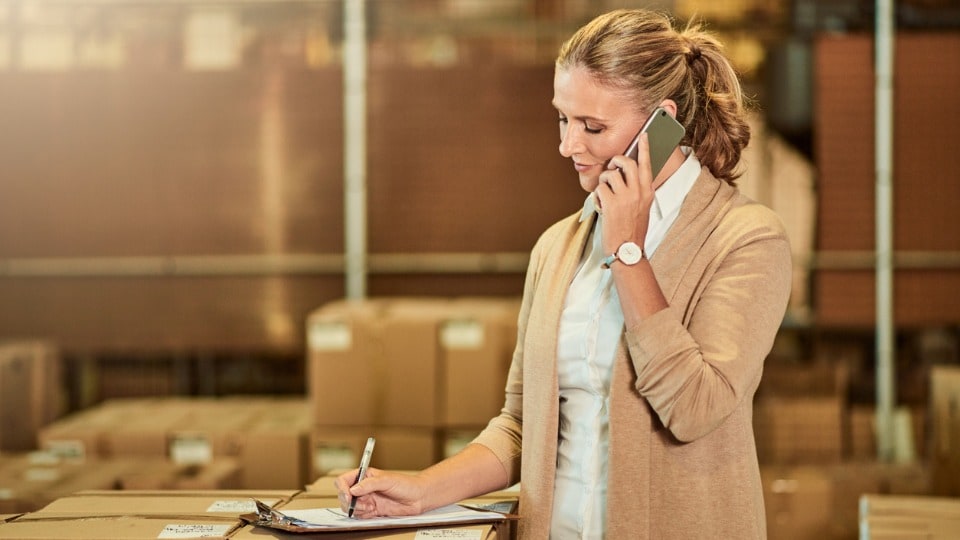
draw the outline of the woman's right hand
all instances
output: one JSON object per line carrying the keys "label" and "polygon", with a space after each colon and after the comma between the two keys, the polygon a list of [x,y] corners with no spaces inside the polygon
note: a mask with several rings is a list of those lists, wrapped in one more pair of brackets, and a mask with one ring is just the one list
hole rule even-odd
{"label": "woman's right hand", "polygon": [[405,516],[421,514],[424,510],[423,503],[424,488],[417,476],[370,468],[361,482],[354,484],[357,474],[357,469],[345,473],[336,478],[334,484],[338,491],[338,497],[342,510],[347,511],[352,497],[357,496],[353,516],[360,519],[387,516]]}

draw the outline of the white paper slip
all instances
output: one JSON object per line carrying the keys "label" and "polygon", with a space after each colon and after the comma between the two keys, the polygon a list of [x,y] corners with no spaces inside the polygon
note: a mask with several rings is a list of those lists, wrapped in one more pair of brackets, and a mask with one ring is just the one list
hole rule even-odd
{"label": "white paper slip", "polygon": [[447,539],[481,540],[483,531],[475,529],[424,529],[418,531],[415,536],[415,540]]}
{"label": "white paper slip", "polygon": [[209,538],[222,538],[228,533],[233,525],[227,524],[167,524],[157,537],[159,540],[182,539]]}
{"label": "white paper slip", "polygon": [[[247,513],[256,512],[257,508],[255,502],[251,499],[246,500],[219,500],[215,501],[207,508],[206,512],[217,513]],[[267,504],[273,505],[269,502],[263,501]]]}

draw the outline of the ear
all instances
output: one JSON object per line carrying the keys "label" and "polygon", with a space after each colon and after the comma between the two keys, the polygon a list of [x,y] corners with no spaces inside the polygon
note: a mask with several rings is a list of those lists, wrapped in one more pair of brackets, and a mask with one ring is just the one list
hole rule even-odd
{"label": "ear", "polygon": [[659,106],[666,110],[673,118],[676,118],[677,112],[677,106],[676,102],[671,99],[665,99],[660,102]]}

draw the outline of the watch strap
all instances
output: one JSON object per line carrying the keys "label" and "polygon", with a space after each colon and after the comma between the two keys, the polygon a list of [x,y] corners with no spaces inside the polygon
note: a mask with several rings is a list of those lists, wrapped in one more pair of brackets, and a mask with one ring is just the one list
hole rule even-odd
{"label": "watch strap", "polygon": [[602,261],[601,267],[604,269],[609,269],[612,264],[619,258],[616,252],[604,258]]}

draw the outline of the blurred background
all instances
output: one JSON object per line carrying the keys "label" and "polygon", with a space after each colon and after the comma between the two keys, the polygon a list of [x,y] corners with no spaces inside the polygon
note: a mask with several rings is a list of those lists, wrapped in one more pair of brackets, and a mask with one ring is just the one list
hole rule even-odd
{"label": "blurred background", "polygon": [[[362,123],[366,212],[359,223],[348,219],[345,134],[355,119],[346,112],[345,3],[339,0],[249,0],[230,2],[182,0],[0,0],[0,341],[41,344],[59,366],[46,382],[59,392],[48,421],[121,398],[313,395],[309,384],[308,318],[320,308],[348,297],[347,239],[352,226],[364,239],[363,297],[515,298],[521,293],[528,251],[545,227],[578,209],[584,197],[570,164],[557,153],[556,111],[551,107],[553,63],[558,47],[575,29],[601,12],[620,7],[647,7],[671,12],[680,22],[699,17],[723,42],[756,106],[741,190],[775,209],[784,219],[793,243],[795,280],[789,310],[770,360],[769,392],[777,397],[775,367],[788,371],[781,388],[797,387],[795,368],[810,376],[810,394],[830,397],[827,462],[874,456],[870,418],[875,390],[874,2],[859,0],[367,0]],[[931,373],[941,366],[957,367],[960,312],[960,138],[960,3],[955,0],[895,1],[893,175],[894,297],[897,403],[913,419],[907,462],[931,462]],[[796,423],[823,422],[822,409],[800,409]],[[950,447],[948,465],[960,476],[960,448]],[[947,385],[946,395],[957,404],[960,388]]]}

